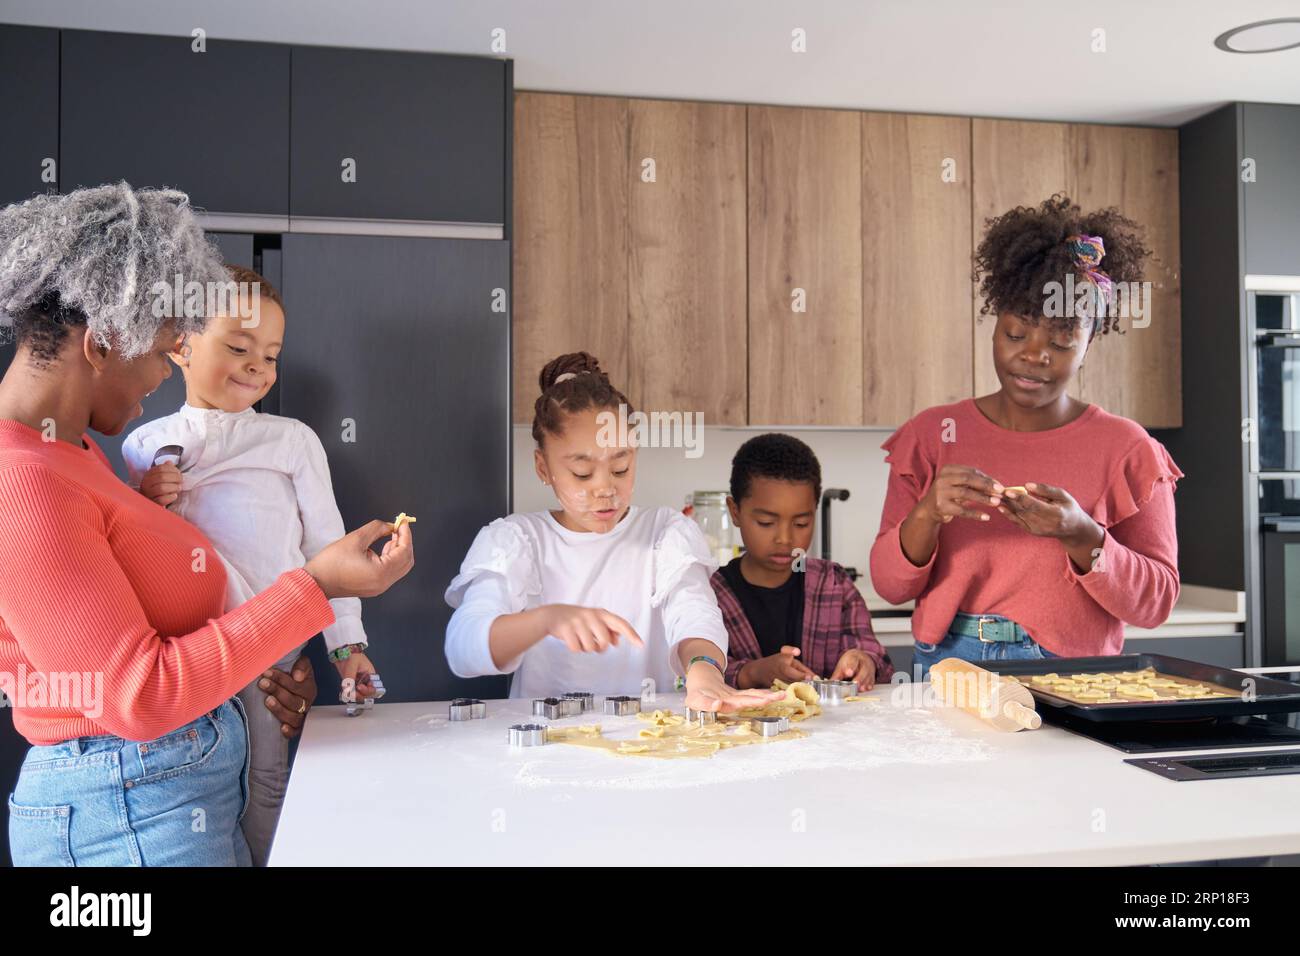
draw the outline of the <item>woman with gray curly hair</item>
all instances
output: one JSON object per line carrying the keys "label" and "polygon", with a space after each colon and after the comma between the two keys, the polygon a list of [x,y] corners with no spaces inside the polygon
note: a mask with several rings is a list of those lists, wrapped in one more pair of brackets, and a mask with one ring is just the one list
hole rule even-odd
{"label": "woman with gray curly hair", "polygon": [[16,865],[248,865],[249,851],[238,824],[246,799],[247,733],[237,692],[288,651],[333,622],[330,598],[380,595],[414,565],[411,531],[405,526],[376,554],[370,547],[393,530],[378,519],[340,539],[241,606],[224,615],[225,567],[199,530],[121,483],[86,431],[116,434],[142,412],[140,401],[170,375],[169,353],[206,322],[205,308],[175,309],[161,290],[197,282],[201,290],[229,280],[219,258],[204,236],[182,192],[134,189],[123,182],[58,196],[45,195],[0,210],[0,324],[11,325],[18,351],[0,386],[0,678],[14,707],[14,725],[32,745],[9,800],[11,852]]}

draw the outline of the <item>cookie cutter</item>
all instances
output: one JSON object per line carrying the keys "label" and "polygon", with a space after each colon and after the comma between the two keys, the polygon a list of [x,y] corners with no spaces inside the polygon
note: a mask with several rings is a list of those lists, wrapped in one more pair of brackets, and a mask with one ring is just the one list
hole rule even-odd
{"label": "cookie cutter", "polygon": [[786,716],[760,716],[750,718],[752,728],[757,735],[764,737],[773,737],[790,730],[790,718]]}
{"label": "cookie cutter", "polygon": [[688,706],[685,710],[686,723],[703,726],[717,723],[717,712],[693,709]]}
{"label": "cookie cutter", "polygon": [[594,696],[591,692],[579,691],[571,691],[562,695],[562,699],[577,701],[580,706],[579,713],[583,713],[588,712],[594,709]]}
{"label": "cookie cutter", "polygon": [[510,747],[527,747],[545,745],[547,741],[547,731],[545,725],[529,723],[510,725],[508,732],[508,738]]}
{"label": "cookie cutter", "polygon": [[632,715],[640,713],[640,697],[620,696],[606,696],[604,702],[604,711],[607,715],[622,716]]}
{"label": "cookie cutter", "polygon": [[161,464],[171,464],[179,466],[183,452],[183,447],[175,444],[170,444],[159,447],[156,451],[151,465],[155,467]]}
{"label": "cookie cutter", "polygon": [[353,678],[344,678],[341,683],[340,694],[340,701],[345,705],[345,716],[350,717],[358,716],[374,706],[374,698],[368,697],[358,701],[356,690],[357,681]]}
{"label": "cookie cutter", "polygon": [[470,698],[457,698],[450,701],[449,708],[449,720],[454,721],[463,721],[486,718],[486,704],[481,700]]}
{"label": "cookie cutter", "polygon": [[549,719],[559,719],[563,717],[572,715],[572,703],[561,698],[547,697],[532,700],[532,715]]}
{"label": "cookie cutter", "polygon": [[832,706],[843,703],[845,699],[858,693],[856,681],[846,680],[816,679],[811,682],[814,688],[818,692],[821,703]]}

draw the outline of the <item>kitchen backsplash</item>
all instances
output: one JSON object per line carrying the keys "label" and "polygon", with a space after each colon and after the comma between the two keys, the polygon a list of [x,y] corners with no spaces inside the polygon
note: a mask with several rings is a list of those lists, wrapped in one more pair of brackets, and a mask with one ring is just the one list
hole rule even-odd
{"label": "kitchen backsplash", "polygon": [[[809,444],[822,464],[823,486],[849,489],[850,499],[832,503],[832,557],[842,565],[854,567],[867,576],[870,548],[878,529],[889,471],[880,445],[891,434],[889,430],[845,429],[791,429],[785,431]],[[645,448],[639,451],[635,500],[638,505],[683,507],[688,492],[728,489],[731,459],[741,444],[763,430],[751,428],[705,427],[700,457],[688,458],[683,449]],[[514,477],[514,506],[517,511],[536,511],[554,507],[554,495],[536,477],[533,452],[535,446],[527,426],[513,427]],[[812,549],[814,555],[820,554],[820,528]]]}

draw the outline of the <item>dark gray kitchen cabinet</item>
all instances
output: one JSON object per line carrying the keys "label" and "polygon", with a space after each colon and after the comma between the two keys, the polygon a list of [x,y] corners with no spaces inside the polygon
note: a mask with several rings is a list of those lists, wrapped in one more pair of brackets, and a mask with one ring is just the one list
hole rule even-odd
{"label": "dark gray kitchen cabinet", "polygon": [[[287,322],[278,386],[280,414],[302,420],[317,432],[328,456],[335,494],[347,529],[403,511],[415,515],[415,568],[384,595],[363,601],[363,622],[390,700],[439,700],[456,696],[505,697],[506,685],[501,677],[464,681],[450,675],[444,652],[444,633],[451,613],[442,596],[479,528],[508,512],[510,499],[509,312],[492,310],[497,289],[509,291],[510,245],[504,241],[289,234],[282,237],[280,270]],[[336,703],[338,682],[318,640],[310,643],[322,703]]]}
{"label": "dark gray kitchen cabinet", "polygon": [[0,24],[0,125],[3,135],[3,145],[0,149],[0,207],[56,188],[56,184],[42,180],[46,169],[56,170],[58,151],[59,30]]}
{"label": "dark gray kitchen cabinet", "polygon": [[[506,119],[509,109],[506,61],[476,57],[295,46],[292,53],[292,115],[291,210],[292,216],[439,221],[465,223],[504,223],[506,214]],[[348,181],[354,167],[356,181]]]}
{"label": "dark gray kitchen cabinet", "polygon": [[1255,275],[1300,276],[1300,106],[1248,103],[1242,106],[1242,158],[1253,160],[1255,180],[1243,182],[1246,273]]}
{"label": "dark gray kitchen cabinet", "polygon": [[137,187],[169,186],[186,191],[195,206],[211,212],[286,216],[288,209],[289,130],[289,47],[207,38],[205,52],[193,52],[191,36],[151,36],[63,30],[61,70],[61,187],[65,191],[124,179]]}

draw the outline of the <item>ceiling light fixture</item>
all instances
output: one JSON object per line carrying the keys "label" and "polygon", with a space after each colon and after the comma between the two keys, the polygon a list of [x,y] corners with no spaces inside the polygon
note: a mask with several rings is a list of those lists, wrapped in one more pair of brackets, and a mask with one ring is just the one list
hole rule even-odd
{"label": "ceiling light fixture", "polygon": [[1230,53],[1251,54],[1275,52],[1300,47],[1300,18],[1291,17],[1260,21],[1236,27],[1223,33],[1214,39],[1214,45],[1219,49]]}

